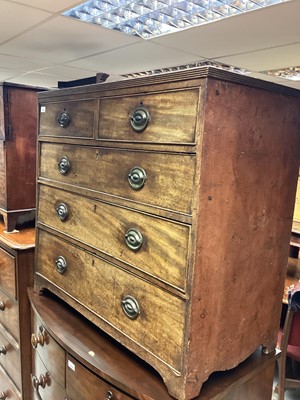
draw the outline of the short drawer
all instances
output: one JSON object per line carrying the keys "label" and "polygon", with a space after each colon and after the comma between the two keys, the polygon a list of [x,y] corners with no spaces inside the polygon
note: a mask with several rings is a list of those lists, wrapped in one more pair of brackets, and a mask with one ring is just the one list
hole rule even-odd
{"label": "short drawer", "polygon": [[181,363],[181,356],[183,345],[183,330],[185,317],[186,305],[184,300],[165,291],[103,260],[44,231],[39,229],[38,245],[40,250],[37,258],[36,273],[44,277],[81,304],[96,314],[100,320],[100,327],[105,331],[108,326],[113,327],[119,341],[121,342],[124,335],[174,368],[179,370]]}
{"label": "short drawer", "polygon": [[65,351],[52,337],[47,331],[37,317],[35,315],[34,324],[34,331],[31,337],[31,343],[34,350],[32,351],[38,353],[41,359],[46,366],[51,375],[61,386],[65,387],[65,362],[66,356]]}
{"label": "short drawer", "polygon": [[0,396],[3,395],[0,398],[7,400],[20,400],[20,394],[16,392],[16,391],[8,376],[7,376],[3,373],[0,370]]}
{"label": "short drawer", "polygon": [[68,354],[67,358],[66,379],[66,389],[68,396],[75,400],[105,399],[120,400],[129,400],[134,399],[122,393],[120,391],[97,376],[92,372],[86,368],[76,360]]}
{"label": "short drawer", "polygon": [[[51,374],[47,366],[43,362],[37,352],[34,352],[33,359],[33,371],[31,375],[32,387],[34,395],[35,400],[63,400],[67,399],[64,387],[59,384]],[[54,357],[53,362],[56,361]]]}
{"label": "short drawer", "polygon": [[21,371],[20,358],[19,349],[15,347],[11,342],[9,337],[5,333],[4,331],[0,331],[0,363],[18,389],[21,391]]}
{"label": "short drawer", "polygon": [[138,142],[162,143],[184,143],[191,144],[195,142],[195,132],[199,95],[199,88],[195,89],[181,90],[169,92],[141,95],[110,98],[104,98],[100,100],[99,131],[98,138],[106,140]]}
{"label": "short drawer", "polygon": [[7,294],[15,299],[17,299],[16,287],[15,266],[15,257],[10,254],[1,248],[0,249],[0,268],[1,272],[0,277],[0,285],[1,287]]}
{"label": "short drawer", "polygon": [[[44,185],[40,185],[38,221],[77,239],[127,264],[159,279],[164,282],[184,291],[186,287],[186,277],[187,273],[190,226],[169,220],[158,218],[131,210],[80,196],[69,192],[56,189]],[[64,220],[60,220],[63,216],[67,216]]]}
{"label": "short drawer", "polygon": [[11,335],[18,341],[19,339],[19,330],[18,303],[14,301],[3,292],[0,289],[0,322]]}
{"label": "short drawer", "polygon": [[195,155],[187,154],[163,153],[103,148],[45,143],[41,143],[40,177],[93,190],[128,199],[137,202],[190,215],[191,214],[195,171]]}
{"label": "short drawer", "polygon": [[88,100],[70,101],[63,102],[43,103],[40,104],[40,124],[39,133],[40,135],[64,137],[89,138],[93,138],[95,119],[96,101],[92,99],[86,99]]}

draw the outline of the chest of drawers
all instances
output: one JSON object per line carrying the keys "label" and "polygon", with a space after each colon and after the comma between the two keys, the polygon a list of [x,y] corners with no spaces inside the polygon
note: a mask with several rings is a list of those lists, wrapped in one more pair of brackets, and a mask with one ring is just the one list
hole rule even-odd
{"label": "chest of drawers", "polygon": [[[132,400],[136,399],[159,400],[174,400],[169,394],[159,375],[151,368],[98,329],[64,303],[51,295],[39,296],[29,288],[29,297],[33,312],[33,331],[31,340],[33,347],[32,384],[33,394],[31,398],[35,400],[55,399],[60,400],[89,400],[93,399],[118,400]],[[271,398],[275,362],[279,355],[275,352],[269,355],[264,355],[258,350],[241,365],[229,372],[214,374],[204,385],[199,396],[194,400],[265,400]]]}
{"label": "chest of drawers", "polygon": [[21,399],[25,400],[30,399],[31,387],[30,382],[31,354],[29,341],[31,332],[30,319],[30,307],[27,295],[27,287],[32,286],[33,280],[34,229],[30,228],[25,229],[21,232],[8,234],[4,232],[4,225],[0,223],[0,395],[0,399]]}
{"label": "chest of drawers", "polygon": [[6,83],[0,83],[0,213],[3,217],[7,231],[13,231],[17,223],[20,223],[34,220],[35,216],[36,172],[36,154],[37,106],[36,93],[40,89],[28,86]]}
{"label": "chest of drawers", "polygon": [[275,348],[288,249],[299,162],[298,134],[300,125],[298,92],[210,68],[201,69],[40,94],[37,250],[35,273],[35,290],[40,291],[46,288],[58,295],[103,330],[151,365],[160,373],[171,395],[181,400],[197,396],[203,383],[213,371],[233,368],[262,345],[267,352]]}

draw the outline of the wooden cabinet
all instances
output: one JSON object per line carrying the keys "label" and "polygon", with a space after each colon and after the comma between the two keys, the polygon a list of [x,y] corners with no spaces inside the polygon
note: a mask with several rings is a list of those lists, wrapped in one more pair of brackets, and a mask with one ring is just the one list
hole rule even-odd
{"label": "wooden cabinet", "polygon": [[[32,305],[34,323],[33,330],[33,364],[32,368],[33,398],[39,400],[52,399],[73,400],[111,399],[124,400],[142,399],[153,400],[172,400],[161,378],[155,371],[85,319],[80,315],[49,293],[44,296],[40,296],[31,289],[28,294]],[[271,399],[273,377],[275,362],[279,354],[274,352],[268,356],[257,351],[236,369],[223,373],[216,373],[204,384],[200,395],[194,400],[264,400]]]}
{"label": "wooden cabinet", "polygon": [[8,83],[0,83],[0,213],[3,216],[7,232],[13,231],[17,223],[33,221],[35,217],[36,169],[37,105],[36,95],[37,91],[42,89],[33,87]]}
{"label": "wooden cabinet", "polygon": [[28,228],[16,233],[5,233],[5,228],[3,224],[0,224],[0,399],[17,399],[27,400],[31,398],[30,372],[31,368],[30,356],[31,352],[30,347],[30,334],[31,330],[30,321],[30,307],[27,295],[27,287],[32,286],[33,280],[34,228]]}
{"label": "wooden cabinet", "polygon": [[172,396],[184,400],[197,396],[203,383],[215,371],[233,368],[248,357],[261,344],[267,352],[275,348],[280,314],[291,225],[299,164],[298,136],[300,125],[300,95],[298,91],[207,67],[192,70],[105,84],[94,85],[39,94],[39,145],[37,251],[35,270],[35,290],[49,289],[159,372]]}

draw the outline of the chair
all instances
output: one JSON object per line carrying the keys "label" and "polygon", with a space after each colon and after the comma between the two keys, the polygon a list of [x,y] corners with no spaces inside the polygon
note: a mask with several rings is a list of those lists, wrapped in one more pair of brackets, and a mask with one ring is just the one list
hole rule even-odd
{"label": "chair", "polygon": [[295,388],[293,389],[300,389],[300,379],[295,379],[286,377],[286,365],[287,357],[295,361],[300,362],[300,304],[299,300],[300,296],[300,289],[296,291],[289,292],[289,304],[283,329],[279,333],[279,347],[282,353],[278,361],[278,383],[276,387],[276,391],[278,394],[278,400],[284,400],[284,395],[285,389]]}

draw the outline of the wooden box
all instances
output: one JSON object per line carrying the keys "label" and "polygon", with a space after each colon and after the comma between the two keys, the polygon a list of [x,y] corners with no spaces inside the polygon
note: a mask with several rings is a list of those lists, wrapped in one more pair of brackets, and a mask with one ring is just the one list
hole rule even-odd
{"label": "wooden box", "polygon": [[1,83],[0,86],[0,213],[3,217],[7,231],[13,231],[17,223],[31,221],[35,219],[36,171],[37,102],[36,97],[37,91],[42,89],[32,87],[8,83]]}
{"label": "wooden box", "polygon": [[190,399],[198,395],[202,385],[214,371],[232,369],[262,345],[267,353],[275,348],[280,314],[299,165],[300,95],[298,91],[211,68],[201,68],[192,70],[105,84],[40,93],[37,249],[35,269],[35,290],[47,288],[62,298],[103,330],[154,367],[161,375],[171,395],[181,400]]}

